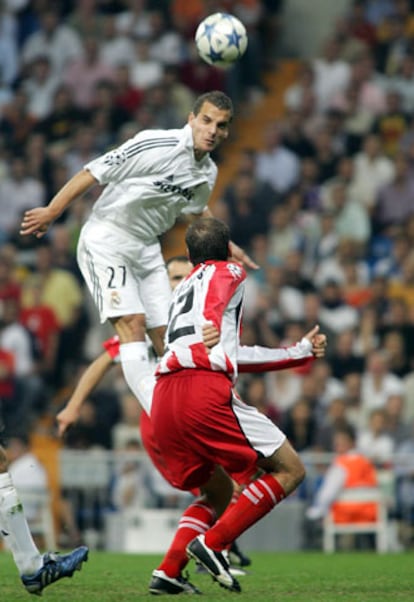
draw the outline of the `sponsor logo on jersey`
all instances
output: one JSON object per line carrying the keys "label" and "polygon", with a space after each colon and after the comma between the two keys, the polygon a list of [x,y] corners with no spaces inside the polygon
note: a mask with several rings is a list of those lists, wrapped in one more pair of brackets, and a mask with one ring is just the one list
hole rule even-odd
{"label": "sponsor logo on jersey", "polygon": [[241,267],[236,264],[232,263],[228,263],[230,264],[227,264],[227,268],[235,280],[240,279],[242,275],[242,271]]}
{"label": "sponsor logo on jersey", "polygon": [[189,201],[193,199],[194,195],[194,191],[190,188],[184,189],[177,185],[172,184],[168,179],[163,180],[158,180],[153,182],[153,185],[163,192],[177,194],[182,196]]}

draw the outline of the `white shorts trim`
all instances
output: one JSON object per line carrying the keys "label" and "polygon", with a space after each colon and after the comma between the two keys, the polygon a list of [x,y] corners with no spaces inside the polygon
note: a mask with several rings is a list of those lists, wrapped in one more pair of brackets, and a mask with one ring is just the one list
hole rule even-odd
{"label": "white shorts trim", "polygon": [[268,458],[283,445],[286,440],[285,434],[267,417],[262,413],[258,411],[256,407],[248,405],[240,399],[233,390],[232,397],[232,405],[241,429],[251,446],[263,457]]}

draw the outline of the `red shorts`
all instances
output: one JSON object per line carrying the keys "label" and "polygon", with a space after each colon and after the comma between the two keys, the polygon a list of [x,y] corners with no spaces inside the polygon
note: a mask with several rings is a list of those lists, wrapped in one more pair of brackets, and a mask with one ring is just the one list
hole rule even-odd
{"label": "red shorts", "polygon": [[151,420],[155,436],[171,477],[170,482],[175,487],[186,490],[203,485],[208,481],[217,464],[221,465],[228,474],[253,474],[256,470],[256,465],[259,455],[252,446],[241,426],[233,406],[232,382],[222,373],[203,370],[190,369],[159,377],[155,387],[151,412]]}
{"label": "red shorts", "polygon": [[[142,411],[140,417],[140,429],[142,442],[145,449],[153,464],[167,482],[172,483],[172,475],[170,474],[161,454],[160,450],[156,442],[150,417],[146,413],[145,411]],[[191,492],[194,496],[199,496],[201,492],[197,489],[192,489]]]}

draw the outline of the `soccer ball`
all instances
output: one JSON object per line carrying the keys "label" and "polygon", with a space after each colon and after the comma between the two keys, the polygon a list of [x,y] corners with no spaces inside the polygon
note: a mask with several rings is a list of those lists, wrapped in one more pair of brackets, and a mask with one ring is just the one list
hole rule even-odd
{"label": "soccer ball", "polygon": [[228,67],[242,56],[246,50],[248,42],[246,30],[244,26],[239,19],[228,13],[218,12],[207,17],[200,23],[196,31],[195,40],[198,52],[201,58],[206,62],[211,65],[222,67]]}

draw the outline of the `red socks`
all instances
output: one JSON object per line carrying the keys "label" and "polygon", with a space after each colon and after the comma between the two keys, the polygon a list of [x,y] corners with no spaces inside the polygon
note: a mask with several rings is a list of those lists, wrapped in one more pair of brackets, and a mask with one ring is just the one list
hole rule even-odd
{"label": "red socks", "polygon": [[273,509],[276,504],[283,500],[286,496],[284,489],[276,479],[270,475],[265,475],[251,483],[244,489],[236,503],[230,504],[219,520],[207,531],[205,539],[206,545],[219,552],[236,539],[245,531]]}
{"label": "red socks", "polygon": [[177,577],[188,562],[188,558],[186,552],[187,545],[197,536],[206,532],[215,520],[215,513],[213,509],[207,502],[200,500],[196,500],[185,510],[181,517],[173,540],[161,564],[158,569],[164,571],[168,577]]}

